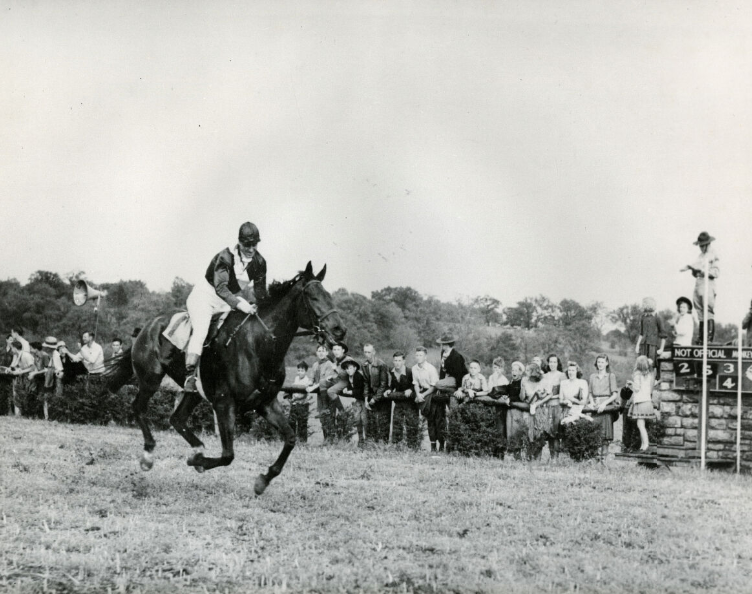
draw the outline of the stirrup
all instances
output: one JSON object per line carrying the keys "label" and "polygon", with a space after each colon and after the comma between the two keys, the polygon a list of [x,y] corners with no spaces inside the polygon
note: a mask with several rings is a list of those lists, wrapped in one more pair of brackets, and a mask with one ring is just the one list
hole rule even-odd
{"label": "stirrup", "polygon": [[190,374],[186,379],[184,385],[184,390],[186,393],[191,392],[198,392],[196,382],[196,378],[195,374]]}

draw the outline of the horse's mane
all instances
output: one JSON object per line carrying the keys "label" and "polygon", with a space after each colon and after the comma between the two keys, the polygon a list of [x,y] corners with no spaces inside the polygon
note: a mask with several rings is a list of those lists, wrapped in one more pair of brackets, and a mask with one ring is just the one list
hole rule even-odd
{"label": "horse's mane", "polygon": [[266,310],[278,304],[289,292],[292,288],[302,277],[304,273],[300,271],[296,276],[289,280],[285,281],[273,281],[268,288],[269,299],[266,303],[262,304],[262,309]]}

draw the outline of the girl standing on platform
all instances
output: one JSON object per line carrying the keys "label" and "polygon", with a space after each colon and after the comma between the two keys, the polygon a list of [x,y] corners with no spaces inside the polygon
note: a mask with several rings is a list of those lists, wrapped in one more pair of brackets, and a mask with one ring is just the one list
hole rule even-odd
{"label": "girl standing on platform", "polygon": [[687,298],[682,296],[678,298],[676,302],[678,315],[673,321],[675,334],[674,344],[681,346],[691,346],[694,333],[694,319],[692,313],[692,302]]}
{"label": "girl standing on platform", "polygon": [[640,451],[643,452],[647,451],[649,447],[649,439],[646,428],[646,420],[652,420],[656,418],[652,401],[652,391],[655,379],[655,376],[651,368],[651,361],[645,356],[639,356],[636,361],[633,375],[632,386],[633,394],[632,399],[632,403],[629,410],[629,418],[636,420],[637,426],[640,433],[641,443]]}

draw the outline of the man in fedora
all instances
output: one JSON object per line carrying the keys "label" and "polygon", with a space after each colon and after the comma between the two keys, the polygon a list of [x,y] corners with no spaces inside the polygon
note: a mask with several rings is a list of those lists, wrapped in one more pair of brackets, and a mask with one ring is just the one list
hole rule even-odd
{"label": "man in fedora", "polygon": [[440,338],[436,340],[437,344],[441,345],[441,362],[439,374],[439,382],[437,385],[437,390],[446,396],[446,401],[451,403],[452,409],[457,405],[457,401],[453,397],[454,392],[461,386],[463,377],[469,372],[464,357],[453,348],[456,341],[455,337],[445,332]]}
{"label": "man in fedora", "polygon": [[705,269],[707,264],[708,272],[708,284],[707,303],[708,317],[707,321],[708,331],[708,343],[712,343],[714,338],[714,308],[716,293],[716,280],[719,275],[719,257],[709,245],[716,239],[703,230],[699,235],[695,243],[700,249],[700,254],[695,262],[682,268],[680,272],[691,270],[692,274],[696,279],[693,297],[694,305],[700,325],[700,333],[701,341],[704,336],[703,331],[705,296]]}
{"label": "man in fedora", "polygon": [[[435,342],[441,346],[441,362],[439,372],[439,381],[436,386],[437,393],[434,397],[434,403],[441,406],[442,423],[446,424],[446,404],[451,410],[459,406],[454,394],[461,385],[463,377],[469,372],[464,357],[454,349],[455,337],[449,333],[445,333]],[[447,444],[445,451],[449,452],[452,444]],[[444,441],[442,434],[441,444]]]}

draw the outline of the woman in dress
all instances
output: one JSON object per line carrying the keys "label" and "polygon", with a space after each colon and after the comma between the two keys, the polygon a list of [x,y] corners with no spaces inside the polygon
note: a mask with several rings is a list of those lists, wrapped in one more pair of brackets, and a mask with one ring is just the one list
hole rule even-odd
{"label": "woman in dress", "polygon": [[549,394],[546,382],[543,381],[543,373],[540,366],[533,362],[528,365],[521,383],[521,400],[529,404],[529,436],[528,459],[539,459],[542,452],[543,445],[551,431],[551,419],[546,407],[541,411],[537,410],[539,401],[544,401]]}
{"label": "woman in dress", "polygon": [[562,420],[562,424],[573,422],[581,418],[593,420],[588,417],[582,415],[582,411],[589,398],[588,383],[582,379],[582,373],[578,364],[573,361],[569,361],[565,372],[567,376],[560,382],[560,390],[559,394],[561,406],[565,407],[569,409]]}
{"label": "woman in dress", "polygon": [[677,315],[673,322],[675,335],[674,344],[680,346],[691,346],[694,333],[694,319],[692,313],[692,302],[687,298],[682,296],[676,300],[677,310]]}
{"label": "woman in dress", "polygon": [[652,401],[652,389],[654,384],[655,376],[651,368],[650,360],[645,356],[641,356],[636,359],[632,382],[632,388],[633,392],[632,401],[629,411],[629,417],[635,420],[640,433],[641,441],[640,451],[645,452],[649,447],[649,439],[646,428],[646,420],[651,420],[656,418]]}
{"label": "woman in dress", "polygon": [[507,445],[507,450],[512,453],[518,461],[521,457],[521,451],[525,447],[529,430],[529,404],[522,400],[521,391],[521,384],[525,369],[524,365],[518,361],[514,361],[511,366],[511,379],[508,385],[503,387],[509,402],[509,408],[506,419]]}
{"label": "woman in dress", "polygon": [[[547,434],[547,439],[551,458],[556,458],[560,450],[561,428],[561,421],[563,414],[563,409],[560,403],[559,393],[561,380],[566,377],[564,373],[562,363],[556,354],[550,354],[547,359],[548,370],[543,377],[547,393],[535,406],[535,416],[546,414],[549,418],[550,429]],[[531,415],[533,411],[531,406]]]}
{"label": "woman in dress", "polygon": [[590,404],[595,410],[595,421],[600,425],[602,442],[601,449],[601,459],[605,460],[608,450],[608,445],[614,438],[612,411],[605,409],[612,408],[619,399],[619,391],[615,374],[610,371],[610,362],[608,356],[600,353],[596,358],[595,364],[596,372],[590,375],[588,386],[590,395]]}

